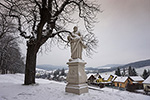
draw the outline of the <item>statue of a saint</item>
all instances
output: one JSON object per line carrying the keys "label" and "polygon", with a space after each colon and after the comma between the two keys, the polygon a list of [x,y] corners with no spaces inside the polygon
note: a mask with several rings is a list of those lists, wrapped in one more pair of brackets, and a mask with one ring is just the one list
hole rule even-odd
{"label": "statue of a saint", "polygon": [[78,59],[76,58],[82,59],[82,52],[83,48],[87,48],[86,47],[83,43],[83,40],[81,35],[79,31],[78,33],[78,28],[75,26],[73,29],[72,35],[71,33],[68,37],[68,41],[70,42],[71,48],[71,59],[68,61],[72,61],[74,59]]}

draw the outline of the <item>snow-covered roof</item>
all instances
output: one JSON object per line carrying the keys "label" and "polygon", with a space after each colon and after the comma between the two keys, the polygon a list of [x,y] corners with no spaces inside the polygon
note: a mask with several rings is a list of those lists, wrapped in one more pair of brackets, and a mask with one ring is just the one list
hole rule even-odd
{"label": "snow-covered roof", "polygon": [[148,84],[150,84],[150,75],[146,80],[145,79],[143,83]]}
{"label": "snow-covered roof", "polygon": [[66,79],[66,77],[64,76],[60,76],[60,78],[62,78]]}
{"label": "snow-covered roof", "polygon": [[113,82],[117,77],[117,75],[112,75],[114,76],[112,80]]}
{"label": "snow-covered roof", "polygon": [[[99,79],[99,75],[99,74],[98,74],[91,73],[87,74],[87,79],[92,75],[97,79]],[[101,75],[100,75],[103,79],[104,77],[104,80],[107,80],[111,75],[103,74]],[[117,75],[112,75],[113,76],[114,76],[112,80],[114,80],[115,77],[117,77]]]}
{"label": "snow-covered roof", "polygon": [[93,73],[89,73],[88,75],[87,73],[87,80],[91,75],[95,76],[94,75]]}
{"label": "snow-covered roof", "polygon": [[103,77],[105,81],[106,80],[111,76],[109,75],[101,75],[102,79]]}
{"label": "snow-covered roof", "polygon": [[87,79],[89,79],[92,74],[96,79],[99,79],[99,74],[95,74],[92,73],[88,74],[87,75]]}
{"label": "snow-covered roof", "polygon": [[130,76],[130,78],[134,81],[144,81],[144,79],[140,76]]}
{"label": "snow-covered roof", "polygon": [[118,77],[113,81],[116,82],[124,82],[129,78],[127,77]]}
{"label": "snow-covered roof", "polygon": [[95,74],[94,77],[97,79],[99,79],[99,74]]}
{"label": "snow-covered roof", "polygon": [[133,81],[135,82],[132,83],[139,83],[137,82]]}

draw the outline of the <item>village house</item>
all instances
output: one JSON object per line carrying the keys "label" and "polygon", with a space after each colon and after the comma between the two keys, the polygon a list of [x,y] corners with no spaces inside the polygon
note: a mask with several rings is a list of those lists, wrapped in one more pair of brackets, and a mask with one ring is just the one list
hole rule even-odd
{"label": "village house", "polygon": [[90,84],[91,83],[93,83],[96,78],[95,79],[94,75],[92,75],[87,78],[87,82]]}
{"label": "village house", "polygon": [[145,80],[143,82],[144,91],[147,92],[145,93],[150,92],[150,76]]}
{"label": "village house", "polygon": [[115,75],[101,75],[101,78],[97,79],[96,82],[99,83],[107,84],[108,83],[112,83],[113,81],[117,76]]}
{"label": "village house", "polygon": [[102,89],[106,84],[107,86],[112,84],[112,81],[111,81],[114,76],[110,75],[101,75],[101,78],[100,76],[97,80],[96,78],[96,82]]}
{"label": "village house", "polygon": [[113,82],[114,86],[121,88],[126,88],[127,84],[131,83],[133,81],[128,77],[117,77]]}
{"label": "village house", "polygon": [[114,83],[113,81],[114,86],[121,88],[123,88],[129,91],[133,91],[137,89],[142,89],[143,87],[142,83],[144,80],[142,77],[138,76],[130,76],[128,77],[117,77],[114,81]]}
{"label": "village house", "polygon": [[115,75],[103,75],[95,74],[97,75],[89,74],[87,76],[87,81],[90,85],[91,83],[98,84],[102,84],[106,85],[112,83],[117,76]]}
{"label": "village house", "polygon": [[145,80],[140,76],[130,76],[130,78],[134,81],[130,84],[134,84],[132,83],[137,84],[135,83],[139,84],[143,84],[141,83]]}
{"label": "village house", "polygon": [[98,74],[92,75],[94,74],[88,74],[87,76],[87,80],[88,84],[95,83],[97,79],[101,78],[102,77]]}
{"label": "village house", "polygon": [[111,82],[114,77],[113,75],[101,75],[101,78],[100,78],[96,81],[101,82]]}
{"label": "village house", "polygon": [[101,87],[108,86],[114,86],[119,88],[120,89],[125,89],[129,91],[133,91],[137,89],[141,89],[143,88],[143,84],[141,83],[145,80],[141,77],[139,76],[132,76],[120,77],[116,75],[106,75],[108,74],[103,75],[95,74],[96,75],[90,74],[88,74],[88,80],[87,78],[88,84],[90,84],[97,85]]}
{"label": "village house", "polygon": [[141,83],[145,80],[140,76],[130,76],[128,77],[132,80],[128,85],[126,89],[129,91],[135,91],[137,89],[143,89],[143,84]]}

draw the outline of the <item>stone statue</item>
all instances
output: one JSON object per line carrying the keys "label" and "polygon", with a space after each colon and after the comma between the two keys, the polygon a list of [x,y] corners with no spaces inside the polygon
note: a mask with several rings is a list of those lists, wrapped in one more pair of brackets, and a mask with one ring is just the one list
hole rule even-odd
{"label": "stone statue", "polygon": [[[78,33],[78,28],[76,26],[72,29],[74,29],[72,33],[68,36],[68,40],[71,46],[71,60],[70,58],[68,64],[67,62],[69,69],[69,71],[67,75],[67,82],[68,82],[66,86],[65,91],[69,93],[79,94],[79,95],[83,93],[88,93],[88,85],[86,84],[87,78],[85,71],[85,66],[86,62],[82,60],[82,52],[83,48],[87,48],[86,47],[83,43],[83,38],[80,33],[79,31]],[[78,60],[75,60],[76,59]]]}
{"label": "stone statue", "polygon": [[71,33],[68,37],[68,41],[70,42],[71,48],[71,59],[68,60],[71,61],[74,59],[78,59],[76,58],[82,59],[82,52],[83,48],[87,48],[86,47],[83,43],[83,40],[81,35],[79,31],[78,33],[78,28],[75,26],[73,29],[72,35]]}

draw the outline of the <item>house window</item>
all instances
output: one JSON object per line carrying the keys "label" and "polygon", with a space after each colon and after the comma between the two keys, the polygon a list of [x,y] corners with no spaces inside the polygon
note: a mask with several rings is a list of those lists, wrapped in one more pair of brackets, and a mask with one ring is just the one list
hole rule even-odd
{"label": "house window", "polygon": [[128,80],[128,84],[130,84],[130,80]]}
{"label": "house window", "polygon": [[117,83],[117,87],[119,87],[119,83]]}
{"label": "house window", "polygon": [[122,86],[121,82],[120,84],[120,88]]}
{"label": "house window", "polygon": [[150,86],[147,86],[148,89],[150,89]]}

